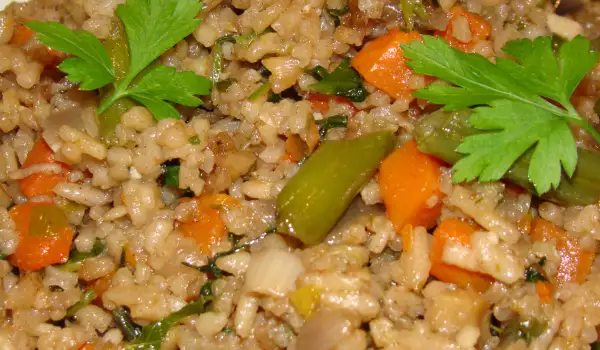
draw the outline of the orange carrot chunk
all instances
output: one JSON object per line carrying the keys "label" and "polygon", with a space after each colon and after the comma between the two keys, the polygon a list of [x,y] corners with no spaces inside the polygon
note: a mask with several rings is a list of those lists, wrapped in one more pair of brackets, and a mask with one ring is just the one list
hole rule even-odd
{"label": "orange carrot chunk", "polygon": [[494,280],[493,278],[485,274],[471,271],[452,265],[447,264],[442,261],[442,258],[446,242],[451,242],[465,246],[470,247],[470,237],[476,228],[466,223],[456,219],[445,219],[437,227],[433,235],[433,242],[430,257],[432,266],[431,267],[430,274],[443,282],[456,284],[460,287],[465,288],[469,287],[479,292],[483,292],[487,290]]}
{"label": "orange carrot chunk", "polygon": [[421,40],[421,35],[417,32],[403,32],[397,29],[393,29],[386,34],[370,42],[353,57],[350,64],[361,74],[366,81],[395,98],[400,99],[409,98],[414,91],[411,87],[411,81],[417,74],[406,64],[406,60],[402,52],[400,45],[409,43],[416,40]]}
{"label": "orange carrot chunk", "polygon": [[193,239],[204,254],[212,255],[212,247],[218,244],[227,237],[227,229],[220,215],[220,209],[238,205],[237,200],[225,194],[213,194],[209,195],[204,195],[193,199],[196,203],[196,210],[188,221],[180,223],[178,227],[180,232],[185,236]]}
{"label": "orange carrot chunk", "polygon": [[23,165],[23,168],[38,164],[60,164],[63,170],[60,174],[39,173],[33,174],[19,181],[19,185],[22,193],[29,198],[42,195],[53,195],[52,189],[59,183],[67,181],[67,176],[70,171],[70,168],[64,164],[56,161],[52,149],[48,146],[44,140],[40,138],[29,153]]}
{"label": "orange carrot chunk", "polygon": [[39,270],[49,265],[63,263],[68,260],[70,249],[74,234],[63,211],[52,203],[36,202],[28,202],[24,204],[17,205],[10,209],[9,213],[15,224],[20,236],[20,242],[15,252],[9,257],[9,261],[14,265],[25,271],[34,271]]}
{"label": "orange carrot chunk", "polygon": [[15,26],[14,32],[9,42],[9,44],[18,46],[22,46],[28,43],[31,39],[35,33],[35,32],[24,25],[23,22],[18,22]]}
{"label": "orange carrot chunk", "polygon": [[[461,6],[454,6],[448,14],[449,18],[447,27],[445,31],[439,31],[435,34],[441,36],[448,42],[450,46],[465,52],[471,52],[476,44],[480,41],[485,40],[491,35],[491,25],[482,17],[466,10]],[[454,25],[463,18],[467,21],[470,33],[470,37],[468,41],[460,35]]]}
{"label": "orange carrot chunk", "polygon": [[419,151],[414,141],[410,141],[390,154],[381,164],[379,178],[380,191],[389,217],[398,232],[406,225],[434,227],[441,211],[441,202],[442,194],[439,187],[440,163],[435,159]]}
{"label": "orange carrot chunk", "polygon": [[536,288],[538,295],[538,296],[543,303],[551,303],[552,299],[553,291],[553,287],[551,283],[543,281],[537,281],[536,284]]}
{"label": "orange carrot chunk", "polygon": [[531,240],[542,242],[555,241],[557,250],[561,256],[561,260],[556,277],[556,281],[559,286],[565,283],[572,282],[580,284],[584,283],[589,273],[594,260],[595,254],[591,251],[586,251],[581,248],[576,238],[569,236],[567,232],[561,228],[541,218],[538,217],[533,220],[530,233]]}

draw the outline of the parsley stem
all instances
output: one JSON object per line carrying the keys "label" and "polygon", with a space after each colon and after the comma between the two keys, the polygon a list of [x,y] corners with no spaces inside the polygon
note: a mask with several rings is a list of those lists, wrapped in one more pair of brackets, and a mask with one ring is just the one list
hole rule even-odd
{"label": "parsley stem", "polygon": [[564,111],[562,116],[569,121],[579,125],[583,129],[594,138],[595,141],[600,144],[600,133],[591,125],[582,118],[578,113],[571,103],[566,103],[568,104],[564,104],[566,111]]}
{"label": "parsley stem", "polygon": [[104,112],[113,104],[118,100],[128,95],[127,90],[127,84],[124,89],[122,82],[119,83],[114,92],[108,95],[101,101],[99,106],[96,111],[97,114],[101,114]]}

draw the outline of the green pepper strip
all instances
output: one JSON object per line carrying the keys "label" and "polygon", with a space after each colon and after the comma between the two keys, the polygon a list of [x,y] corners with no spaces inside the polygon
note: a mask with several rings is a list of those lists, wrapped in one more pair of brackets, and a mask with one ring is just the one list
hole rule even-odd
{"label": "green pepper strip", "polygon": [[302,166],[282,190],[277,199],[278,219],[278,231],[295,237],[306,244],[316,244],[321,242],[339,219],[365,184],[374,174],[381,160],[394,148],[394,138],[392,132],[378,132],[364,135],[358,138],[350,140],[325,141],[317,150]]}
{"label": "green pepper strip", "polygon": [[[468,124],[470,112],[465,110],[450,112],[440,110],[420,118],[415,127],[414,136],[420,150],[443,160],[452,165],[463,157],[456,150],[458,146],[466,136],[482,133]],[[563,174],[560,185],[541,196],[541,198],[564,206],[577,205],[587,205],[597,203],[600,199],[600,156],[595,152],[578,147],[578,162],[575,172],[571,178]],[[535,195],[536,191],[529,180],[528,169],[532,154],[531,149],[517,160],[503,178],[527,190]]]}
{"label": "green pepper strip", "polygon": [[[129,48],[123,24],[120,19],[115,18],[112,23],[111,32],[109,38],[105,40],[104,45],[112,62],[115,71],[116,83],[124,78],[129,68]],[[98,117],[100,135],[102,142],[109,146],[119,144],[115,133],[116,127],[120,122],[121,115],[137,104],[128,98],[123,98],[114,103]],[[106,88],[101,90],[101,95],[105,96],[111,93],[112,88]]]}

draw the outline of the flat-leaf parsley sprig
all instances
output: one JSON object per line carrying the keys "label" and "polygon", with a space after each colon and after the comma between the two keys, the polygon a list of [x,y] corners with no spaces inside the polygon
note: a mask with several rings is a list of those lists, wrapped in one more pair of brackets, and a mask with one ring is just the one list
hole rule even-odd
{"label": "flat-leaf parsley sprig", "polygon": [[98,39],[90,33],[80,30],[72,30],[59,23],[51,22],[27,22],[26,26],[38,33],[38,39],[47,46],[75,56],[65,60],[58,68],[67,74],[69,80],[80,85],[80,90],[96,90],[112,83],[112,92],[104,96],[97,110],[98,115],[105,111],[120,98],[129,97],[147,107],[157,119],[180,117],[179,113],[169,102],[187,106],[199,106],[203,101],[195,95],[209,95],[211,84],[209,80],[190,72],[178,72],[175,68],[151,64],[161,55],[193,32],[200,22],[196,17],[203,5],[199,0],[128,0],[117,7],[117,13],[125,28],[129,49],[129,63],[127,73],[119,80],[106,49]]}
{"label": "flat-leaf parsley sprig", "polygon": [[500,179],[517,159],[533,147],[528,176],[539,195],[559,186],[562,168],[570,178],[577,167],[577,147],[568,123],[578,124],[600,143],[600,134],[578,114],[569,99],[579,83],[598,61],[598,53],[591,51],[589,41],[580,36],[564,43],[555,55],[550,37],[539,37],[534,40],[522,39],[508,42],[502,49],[517,61],[498,57],[495,64],[479,54],[468,54],[450,47],[444,39],[437,37],[423,36],[423,42],[414,42],[402,46],[404,54],[410,60],[408,64],[418,73],[433,76],[448,82],[453,85],[432,84],[413,95],[444,106],[444,110],[456,110],[476,106],[468,122],[474,127],[488,132],[466,137],[456,151],[466,155],[454,165],[453,181],[458,182],[471,181],[478,178],[482,181],[495,181]]}

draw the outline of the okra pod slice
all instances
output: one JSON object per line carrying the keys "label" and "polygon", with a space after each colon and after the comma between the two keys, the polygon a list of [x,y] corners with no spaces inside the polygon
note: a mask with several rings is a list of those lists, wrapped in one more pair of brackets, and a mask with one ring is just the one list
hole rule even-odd
{"label": "okra pod slice", "polygon": [[[414,133],[419,149],[424,152],[437,157],[451,164],[456,163],[462,156],[456,149],[465,137],[482,132],[467,124],[471,112],[466,110],[450,112],[439,110],[421,118],[416,125]],[[559,187],[544,194],[540,198],[562,205],[587,205],[597,203],[600,198],[600,154],[586,149],[578,148],[578,163],[575,172],[571,178],[563,174]],[[532,151],[528,151],[516,161],[503,178],[508,181],[520,186],[535,195],[535,190],[528,177],[528,169],[531,157]]]}
{"label": "okra pod slice", "polygon": [[316,244],[321,242],[336,223],[368,180],[372,177],[381,161],[394,148],[394,135],[390,132],[377,132],[367,134],[351,140],[325,141],[310,158],[308,158],[295,175],[290,179],[277,198],[278,222],[278,231],[295,237],[306,244]]}

